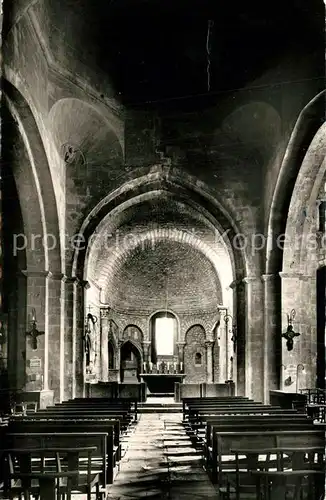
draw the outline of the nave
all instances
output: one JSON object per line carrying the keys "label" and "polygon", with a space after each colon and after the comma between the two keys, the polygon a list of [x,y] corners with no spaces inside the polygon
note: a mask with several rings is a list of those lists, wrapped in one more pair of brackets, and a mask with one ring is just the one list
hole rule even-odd
{"label": "nave", "polygon": [[208,398],[184,398],[179,407],[171,401],[151,405],[151,411],[146,413],[146,405],[139,405],[134,401],[94,398],[76,399],[33,412],[26,406],[2,421],[1,432],[1,498],[52,500],[74,499],[121,500],[145,498],[158,499],[184,499],[188,498],[226,500],[322,500],[324,496],[325,454],[325,391],[310,391],[307,395],[301,394],[306,401],[299,409],[263,404],[241,396],[231,396]]}
{"label": "nave", "polygon": [[191,498],[200,499],[216,499],[216,492],[207,475],[201,466],[201,455],[194,447],[190,438],[185,431],[180,413],[147,413],[141,415],[134,433],[130,438],[126,454],[121,463],[121,469],[113,485],[109,489],[108,500],[121,500],[145,498],[156,500],[162,499],[181,500]]}

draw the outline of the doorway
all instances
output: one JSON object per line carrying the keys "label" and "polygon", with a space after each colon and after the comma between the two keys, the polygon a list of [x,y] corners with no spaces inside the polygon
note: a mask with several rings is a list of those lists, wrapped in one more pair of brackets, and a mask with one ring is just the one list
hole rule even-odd
{"label": "doorway", "polygon": [[121,348],[121,372],[120,374],[121,378],[121,382],[126,383],[136,383],[140,381],[141,365],[141,356],[139,351],[137,347],[130,341],[126,341]]}

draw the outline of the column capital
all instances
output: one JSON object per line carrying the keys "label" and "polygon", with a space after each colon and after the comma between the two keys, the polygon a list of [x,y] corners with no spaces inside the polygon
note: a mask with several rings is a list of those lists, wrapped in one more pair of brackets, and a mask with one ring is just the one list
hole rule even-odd
{"label": "column capital", "polygon": [[279,277],[280,275],[281,279],[300,279],[302,275],[302,273],[300,272],[279,272]]}
{"label": "column capital", "polygon": [[78,279],[76,277],[72,277],[65,275],[63,275],[62,280],[63,282],[68,284],[72,284],[76,283]]}
{"label": "column capital", "polygon": [[106,307],[107,308],[100,307],[100,317],[103,318],[109,318],[110,316],[111,311],[110,309]]}
{"label": "column capital", "polygon": [[83,288],[88,289],[89,289],[91,285],[90,285],[88,281],[82,280],[78,277],[74,276],[69,276],[63,275],[62,278],[63,282],[69,284],[74,284],[78,285]]}
{"label": "column capital", "polygon": [[151,341],[143,341],[142,344],[143,346],[147,345],[145,346],[150,345],[151,345]]}
{"label": "column capital", "polygon": [[260,278],[257,276],[248,276],[246,277],[245,277],[240,281],[245,284],[250,284],[254,282],[257,282]]}
{"label": "column capital", "polygon": [[314,279],[314,276],[313,276],[309,274],[305,274],[302,272],[286,273],[288,272],[280,272],[279,275],[283,280],[289,279],[290,280],[296,280],[307,281],[310,279]]}
{"label": "column capital", "polygon": [[52,273],[50,270],[48,276],[51,280],[56,281],[65,281],[66,276],[64,274],[60,273]]}
{"label": "column capital", "polygon": [[206,348],[213,347],[213,346],[215,342],[214,340],[205,340],[205,346]]}
{"label": "column capital", "polygon": [[176,342],[176,345],[182,347],[184,347],[186,344],[187,343],[183,341],[180,341]]}
{"label": "column capital", "polygon": [[279,276],[276,274],[265,274],[261,275],[261,278],[262,282],[267,282],[277,279]]}
{"label": "column capital", "polygon": [[50,272],[48,271],[26,270],[21,270],[21,272],[24,276],[34,278],[32,277],[41,278],[47,278],[50,274]]}
{"label": "column capital", "polygon": [[314,280],[317,278],[315,277],[310,275],[302,274],[300,278],[301,281],[305,281]]}
{"label": "column capital", "polygon": [[224,306],[220,308],[219,307],[220,319],[224,317],[228,314],[228,310],[226,306],[225,308]]}

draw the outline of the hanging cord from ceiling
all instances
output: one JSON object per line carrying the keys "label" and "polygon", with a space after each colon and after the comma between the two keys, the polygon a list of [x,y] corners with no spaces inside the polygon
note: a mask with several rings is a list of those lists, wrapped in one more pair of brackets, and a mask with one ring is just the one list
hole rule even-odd
{"label": "hanging cord from ceiling", "polygon": [[165,316],[167,319],[168,315],[168,302],[169,298],[168,293],[168,286],[169,282],[168,277],[168,269],[166,268],[164,273],[166,280],[166,289],[165,306]]}
{"label": "hanging cord from ceiling", "polygon": [[210,91],[211,87],[211,44],[212,32],[214,25],[214,21],[212,20],[208,20],[207,34],[206,41],[207,64],[207,88],[208,92]]}

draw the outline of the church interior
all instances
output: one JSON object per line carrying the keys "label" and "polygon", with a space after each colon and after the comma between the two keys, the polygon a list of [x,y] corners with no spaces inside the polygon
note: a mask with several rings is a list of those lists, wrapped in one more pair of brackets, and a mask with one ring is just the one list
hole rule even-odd
{"label": "church interior", "polygon": [[[322,499],[320,479],[325,466],[324,446],[326,395],[325,384],[326,238],[325,7],[323,0],[276,0],[268,5],[261,2],[178,0],[63,0],[3,0],[2,5],[1,172],[0,458],[10,472],[0,474],[0,498],[70,498],[123,499],[144,498],[245,500]],[[252,465],[252,447],[278,457],[267,465]],[[47,456],[52,469],[36,472],[33,455]],[[93,475],[92,451],[103,458],[103,471]],[[56,470],[49,452],[60,449],[64,456]],[[244,480],[239,468],[239,449],[248,470]],[[225,466],[222,453],[236,457]],[[26,459],[20,462],[18,448]]]}

